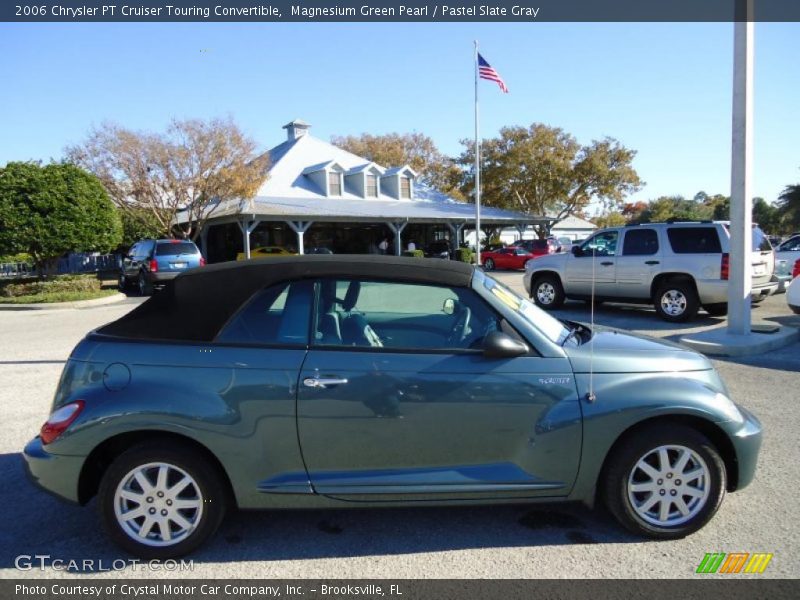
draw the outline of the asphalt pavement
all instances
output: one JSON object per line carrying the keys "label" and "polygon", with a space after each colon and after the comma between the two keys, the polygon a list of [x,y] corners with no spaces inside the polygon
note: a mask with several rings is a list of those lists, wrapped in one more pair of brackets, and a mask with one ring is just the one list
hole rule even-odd
{"label": "asphalt pavement", "polygon": [[[364,578],[566,578],[570,577],[671,578],[709,577],[694,574],[706,552],[769,552],[775,555],[762,577],[799,577],[800,556],[797,552],[800,476],[796,439],[800,413],[800,344],[758,356],[734,360],[714,360],[734,399],[760,416],[766,432],[755,481],[748,489],[727,496],[719,513],[703,530],[683,540],[667,542],[646,541],[627,534],[602,510],[592,511],[582,506],[550,505],[488,507],[252,512],[230,514],[213,541],[191,557],[193,570],[154,572],[120,562],[128,558],[109,542],[99,525],[94,502],[86,507],[69,506],[34,488],[24,476],[20,451],[46,418],[62,366],[73,346],[86,332],[124,314],[141,300],[133,299],[118,304],[88,309],[0,313],[0,404],[3,418],[0,433],[0,506],[4,507],[0,532],[0,577],[77,577]],[[596,308],[595,322],[672,339],[686,332],[720,325],[724,319],[703,316],[691,325],[677,327],[660,322],[651,308],[606,305]],[[18,556],[39,554],[55,560],[95,560],[92,567],[69,571],[53,569],[17,571]],[[782,296],[772,297],[753,310],[755,319],[800,326],[800,316],[791,315]],[[589,321],[589,311],[585,303],[569,303],[557,314],[574,320]],[[520,273],[503,273],[498,278],[520,290]]]}

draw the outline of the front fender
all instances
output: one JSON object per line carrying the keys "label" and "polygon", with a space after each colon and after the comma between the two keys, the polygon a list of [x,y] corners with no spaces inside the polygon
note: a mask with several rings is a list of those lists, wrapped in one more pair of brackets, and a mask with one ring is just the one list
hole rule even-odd
{"label": "front fender", "polygon": [[705,371],[668,373],[610,374],[606,373],[594,374],[591,385],[595,399],[591,402],[586,399],[590,389],[590,378],[588,374],[575,375],[582,404],[583,420],[583,447],[578,476],[570,498],[592,503],[597,480],[609,451],[622,434],[637,424],[655,418],[677,416],[698,418],[713,424],[723,424],[726,431],[739,412],[729,410],[733,405],[712,382],[715,376],[714,370]]}

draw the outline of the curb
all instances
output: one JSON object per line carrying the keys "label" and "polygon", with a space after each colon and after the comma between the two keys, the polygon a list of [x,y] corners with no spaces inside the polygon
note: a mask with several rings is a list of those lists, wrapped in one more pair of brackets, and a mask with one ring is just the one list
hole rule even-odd
{"label": "curb", "polygon": [[776,333],[752,333],[747,336],[739,336],[727,334],[724,330],[717,329],[689,335],[678,339],[680,343],[706,355],[713,356],[736,357],[760,354],[786,346],[800,340],[800,330],[792,327],[782,326]]}
{"label": "curb", "polygon": [[0,311],[23,311],[76,309],[89,308],[117,303],[127,298],[126,294],[120,293],[116,293],[115,295],[87,300],[67,302],[51,303],[21,304],[0,304]]}

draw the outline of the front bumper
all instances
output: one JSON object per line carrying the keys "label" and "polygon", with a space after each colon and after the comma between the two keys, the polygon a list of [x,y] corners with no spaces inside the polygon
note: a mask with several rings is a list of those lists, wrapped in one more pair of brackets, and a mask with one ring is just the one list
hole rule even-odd
{"label": "front bumper", "polygon": [[743,423],[737,425],[736,429],[727,432],[734,447],[738,468],[738,473],[735,490],[742,489],[751,483],[755,474],[758,456],[763,434],[761,423],[752,413],[737,405],[744,418]]}
{"label": "front bumper", "polygon": [[75,503],[79,503],[79,480],[85,457],[80,457],[52,454],[45,449],[38,435],[28,443],[23,451],[26,473],[31,481],[39,487],[52,494],[64,500]]}

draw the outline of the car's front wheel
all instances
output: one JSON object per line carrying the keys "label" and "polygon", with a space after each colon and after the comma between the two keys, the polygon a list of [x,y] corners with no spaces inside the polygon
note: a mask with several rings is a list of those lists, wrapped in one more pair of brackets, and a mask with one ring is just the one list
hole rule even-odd
{"label": "car's front wheel", "polygon": [[547,274],[537,277],[533,282],[531,289],[531,295],[536,305],[545,309],[557,309],[563,305],[565,298],[563,287],[558,277],[550,274]]}
{"label": "car's front wheel", "polygon": [[227,502],[226,486],[217,470],[195,452],[176,444],[164,442],[138,445],[121,454],[108,468],[101,482],[99,493],[99,507],[105,528],[112,540],[127,552],[146,560],[174,558],[185,555],[196,549],[216,531],[225,513]]}
{"label": "car's front wheel", "polygon": [[724,463],[717,450],[707,438],[692,428],[671,424],[643,428],[626,439],[609,456],[603,484],[606,504],[620,523],[634,533],[661,539],[677,539],[693,533],[702,527],[713,517],[723,500],[726,488],[726,472]]}

